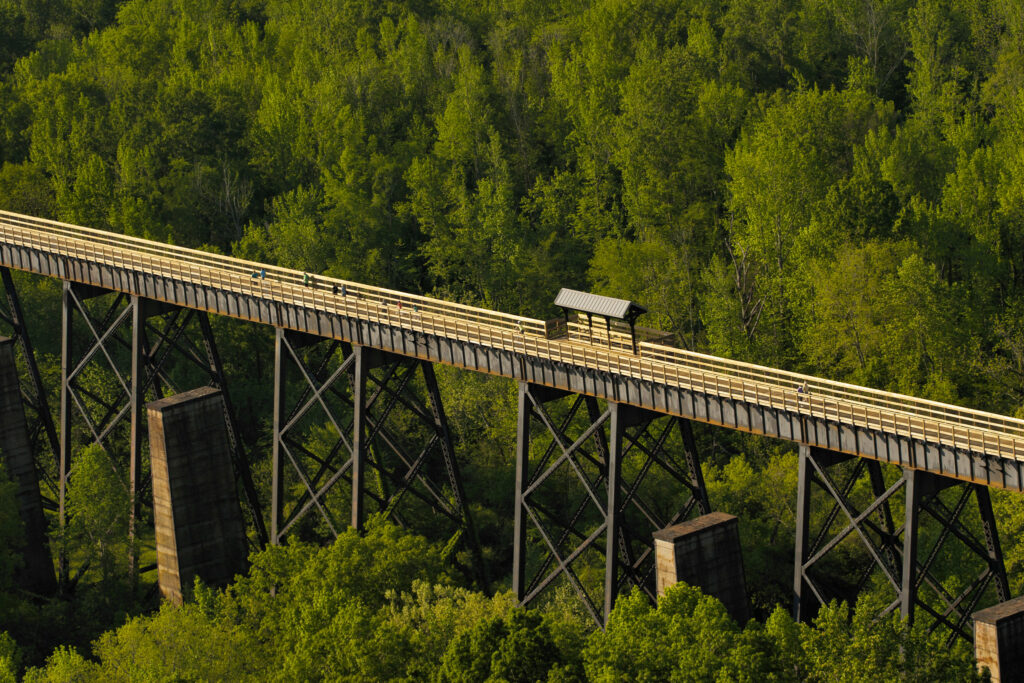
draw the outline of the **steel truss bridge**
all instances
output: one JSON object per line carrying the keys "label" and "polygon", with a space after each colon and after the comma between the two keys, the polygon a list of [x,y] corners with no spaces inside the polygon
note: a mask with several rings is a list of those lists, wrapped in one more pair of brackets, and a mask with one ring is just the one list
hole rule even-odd
{"label": "steel truss bridge", "polygon": [[[603,624],[620,589],[632,585],[653,595],[651,531],[710,510],[691,424],[697,422],[796,442],[800,451],[794,578],[794,613],[804,619],[829,596],[828,555],[857,541],[867,552],[861,582],[880,576],[896,596],[885,612],[925,610],[954,636],[970,637],[969,616],[992,585],[1000,601],[1010,598],[988,488],[1024,491],[1024,421],[998,415],[644,342],[634,355],[628,334],[572,324],[561,338],[550,338],[542,321],[141,239],[0,211],[0,265],[9,308],[0,312],[23,349],[25,405],[37,412],[37,437],[54,452],[60,524],[64,524],[64,491],[76,445],[89,441],[127,452],[135,522],[147,483],[142,480],[143,404],[147,397],[178,391],[171,364],[185,362],[204,382],[223,388],[227,382],[207,314],[247,320],[276,327],[271,508],[267,530],[229,402],[225,412],[239,487],[259,542],[279,543],[287,534],[315,527],[330,537],[348,525],[361,529],[368,501],[400,523],[410,501],[450,524],[477,569],[482,565],[433,367],[438,363],[516,380],[519,386],[512,585],[523,604],[532,602],[558,579],[567,580],[598,624]],[[63,280],[61,388],[58,425],[53,424],[9,268]],[[945,543],[960,542],[977,558],[980,567],[955,595],[937,573]],[[311,420],[330,425],[334,445],[316,450],[308,439]],[[98,366],[111,377],[115,390],[101,396],[82,379]],[[60,578],[68,581],[66,558],[61,555]],[[919,534],[924,518],[938,530]]]}

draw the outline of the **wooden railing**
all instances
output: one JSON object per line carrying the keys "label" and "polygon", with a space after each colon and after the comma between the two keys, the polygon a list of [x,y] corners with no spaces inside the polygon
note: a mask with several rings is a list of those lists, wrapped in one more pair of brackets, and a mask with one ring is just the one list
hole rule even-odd
{"label": "wooden railing", "polygon": [[[677,387],[935,443],[1016,460],[1024,459],[1024,421],[1018,419],[644,342],[634,356],[627,337],[618,332],[589,341],[575,322],[567,339],[547,339],[543,321],[352,282],[48,220],[0,211],[0,242],[25,247],[44,253],[102,263],[121,269],[152,274],[263,299],[402,328]],[[808,392],[797,392],[805,384]]]}

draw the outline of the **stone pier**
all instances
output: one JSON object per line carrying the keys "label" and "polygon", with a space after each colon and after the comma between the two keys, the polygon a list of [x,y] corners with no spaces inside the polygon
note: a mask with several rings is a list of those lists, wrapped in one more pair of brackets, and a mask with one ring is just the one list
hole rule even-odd
{"label": "stone pier", "polygon": [[247,568],[247,542],[236,490],[224,417],[224,402],[219,390],[203,387],[147,404],[159,583],[162,594],[177,605],[190,593],[196,576],[211,585],[224,585]]}
{"label": "stone pier", "polygon": [[14,350],[14,340],[0,337],[0,457],[8,476],[16,487],[17,502],[25,533],[25,543],[22,554],[24,562],[16,577],[17,584],[26,590],[40,594],[51,594],[56,588],[55,574],[47,536],[41,494],[27,426]]}
{"label": "stone pier", "polygon": [[737,518],[721,512],[712,512],[689,521],[654,532],[657,569],[657,591],[660,598],[667,588],[681,581],[700,588],[704,593],[720,600],[725,606],[732,618],[742,625],[749,619],[749,613]]}
{"label": "stone pier", "polygon": [[977,612],[973,614],[975,653],[979,670],[985,667],[989,669],[992,683],[1018,683],[1024,680],[1024,595]]}

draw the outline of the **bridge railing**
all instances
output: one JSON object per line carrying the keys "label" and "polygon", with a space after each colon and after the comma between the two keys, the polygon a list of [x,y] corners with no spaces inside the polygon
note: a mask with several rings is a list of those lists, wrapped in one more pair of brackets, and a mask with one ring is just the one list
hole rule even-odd
{"label": "bridge railing", "polygon": [[[1015,459],[1024,459],[1024,421],[989,413],[793,373],[645,342],[640,343],[640,354],[635,356],[618,334],[595,345],[579,339],[547,339],[542,321],[439,300],[181,247],[0,211],[0,228],[4,240],[47,253],[71,257],[260,298],[404,328],[679,387],[759,405],[824,418],[932,442]],[[796,390],[805,383],[808,390],[805,394]]]}
{"label": "bridge railing", "polygon": [[[187,274],[196,279],[208,276],[196,268],[219,269],[217,282],[232,290],[247,294],[257,293],[263,284],[292,285],[315,291],[332,291],[337,286],[341,298],[351,297],[366,304],[374,303],[384,308],[400,304],[436,314],[454,316],[466,321],[536,334],[544,334],[544,322],[524,317],[358,283],[240,259],[228,256],[52,221],[0,211],[0,223],[6,231],[23,229],[19,236],[31,247],[57,246],[74,251],[76,256],[93,260],[116,259],[119,265],[138,264],[160,269],[160,273]],[[57,239],[51,240],[38,235],[38,231]],[[128,250],[129,256],[114,250]],[[341,296],[342,286],[347,294]]]}

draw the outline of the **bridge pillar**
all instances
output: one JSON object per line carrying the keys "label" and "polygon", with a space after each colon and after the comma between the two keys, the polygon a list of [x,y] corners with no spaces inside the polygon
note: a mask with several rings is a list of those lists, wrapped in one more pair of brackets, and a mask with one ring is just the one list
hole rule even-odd
{"label": "bridge pillar", "polygon": [[[56,586],[46,530],[44,509],[57,509],[52,495],[57,492],[53,486],[51,496],[42,495],[40,475],[46,476],[48,468],[40,470],[35,459],[48,449],[55,465],[59,465],[59,439],[40,374],[20,301],[11,272],[8,268],[0,267],[0,274],[5,294],[0,310],[0,319],[10,331],[11,342],[3,341],[5,349],[10,345],[10,367],[4,350],[4,373],[10,372],[5,381],[13,392],[6,397],[9,402],[18,399],[19,406],[8,403],[8,417],[0,423],[7,426],[4,432],[15,439],[0,446],[4,451],[12,454],[5,458],[10,476],[18,485],[21,514],[26,530],[26,564],[22,583],[27,589],[40,593],[51,593]],[[24,370],[24,378],[17,367],[12,344],[20,349]],[[24,446],[16,432],[25,430]],[[19,455],[12,455],[23,448],[28,449]],[[32,412],[26,416],[25,407]]]}
{"label": "bridge pillar", "polygon": [[979,674],[987,667],[993,683],[1007,683],[1024,680],[1024,595],[984,609],[972,615],[974,623],[974,648]]}
{"label": "bridge pillar", "polygon": [[483,564],[432,365],[428,362],[278,328],[275,349],[275,397],[271,542],[278,545],[288,533],[332,541],[347,525],[360,530],[367,519],[367,502],[383,516],[404,527],[430,532],[424,525],[441,523],[472,554],[471,568],[463,568],[486,584]]}
{"label": "bridge pillar", "polygon": [[[602,412],[596,399],[523,382],[519,386],[514,540],[513,545],[513,589],[522,605],[529,604],[558,578],[566,579],[597,624],[603,626],[621,589],[629,583],[644,591],[652,601],[656,599],[653,532],[686,519],[695,509],[707,514],[710,510],[689,421],[609,401]],[[603,582],[587,581],[573,567],[603,565]],[[640,494],[657,486],[659,498],[647,500]],[[671,455],[675,447],[685,455],[682,463]],[[540,426],[535,435],[531,426]]]}
{"label": "bridge pillar", "polygon": [[0,273],[6,296],[6,310],[0,307],[0,320],[11,329],[11,338],[15,340],[20,348],[27,381],[21,383],[23,403],[34,412],[31,422],[30,437],[34,453],[39,452],[41,446],[49,449],[55,465],[59,464],[59,440],[53,416],[48,404],[47,393],[43,386],[21,305],[10,270],[0,266]]}
{"label": "bridge pillar", "polygon": [[[67,281],[63,282],[61,403],[60,407],[59,518],[62,529],[65,523],[66,484],[72,468],[72,452],[77,444],[93,442],[115,455],[115,462],[127,462],[126,472],[120,473],[128,479],[131,502],[129,537],[134,538],[138,516],[148,480],[142,472],[143,435],[145,427],[143,409],[146,396],[157,398],[179,391],[180,380],[171,359],[185,360],[193,371],[197,369],[215,387],[225,389],[225,379],[206,313]],[[246,457],[242,451],[232,408],[224,393],[224,417],[237,476],[246,499],[259,540],[267,537]],[[62,547],[60,563],[62,581],[67,577],[67,556]],[[134,544],[129,560],[132,577],[138,568]],[[106,386],[96,381],[100,374],[112,381]],[[190,336],[200,336],[200,344]]]}
{"label": "bridge pillar", "polygon": [[668,588],[681,581],[700,588],[705,594],[715,597],[723,603],[732,618],[739,624],[745,624],[749,618],[749,611],[738,522],[736,517],[720,512],[712,513],[654,532],[657,566],[657,590],[660,599]]}
{"label": "bridge pillar", "polygon": [[231,448],[223,415],[224,407],[222,392],[211,387],[203,387],[164,398],[147,404],[159,586],[162,594],[178,605],[191,590],[197,576],[209,585],[220,586],[228,583],[247,567],[247,542],[236,490],[231,457]]}
{"label": "bridge pillar", "polygon": [[[950,631],[950,641],[957,636],[971,640],[968,619],[992,587],[998,600],[1008,599],[1008,585],[987,487],[918,470],[889,467],[887,476],[880,463],[801,444],[798,481],[794,581],[794,618],[805,621],[811,619],[819,606],[836,597],[851,602],[874,575],[890,586],[893,598],[881,615],[897,610],[911,622],[921,610],[931,618],[930,630],[943,626]],[[959,541],[977,566],[962,566],[965,587],[957,596],[950,593],[936,574],[944,547],[950,541]],[[904,524],[896,528],[890,505],[902,489]],[[849,572],[848,557],[859,554],[862,559],[857,578],[841,578]],[[966,513],[973,497],[979,522],[969,524]],[[842,545],[845,559],[840,562],[835,551]],[[817,507],[812,501],[816,490],[820,492]],[[921,528],[927,521],[928,533],[922,537]]]}
{"label": "bridge pillar", "polygon": [[7,474],[15,485],[19,512],[25,532],[25,546],[23,550],[24,567],[18,572],[17,581],[23,588],[37,594],[51,594],[57,586],[46,531],[46,523],[35,462],[24,411],[12,339],[0,337],[0,457]]}

